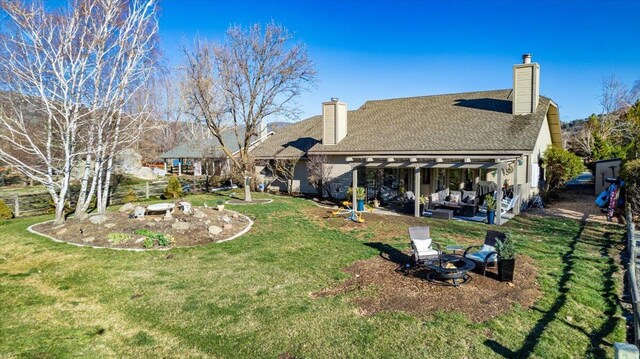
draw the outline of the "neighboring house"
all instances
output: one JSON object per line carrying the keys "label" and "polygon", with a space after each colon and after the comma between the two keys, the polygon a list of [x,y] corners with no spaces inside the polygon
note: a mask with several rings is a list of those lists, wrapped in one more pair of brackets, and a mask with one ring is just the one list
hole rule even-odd
{"label": "neighboring house", "polygon": [[[159,157],[164,163],[165,171],[179,175],[185,174],[189,174],[197,176],[204,175],[225,175],[230,173],[232,164],[217,138],[213,137],[205,140],[194,141],[180,145],[166,152],[162,153]],[[223,141],[227,147],[235,157],[239,152],[239,147],[235,132],[232,130],[228,130],[223,133]],[[261,130],[261,136],[254,136],[248,151],[251,151],[260,143],[270,136],[274,134],[265,127]],[[239,135],[243,137],[243,132],[239,131]]]}
{"label": "neighboring house", "polygon": [[[343,196],[354,181],[360,186],[366,186],[371,195],[373,187],[412,191],[417,197],[446,189],[457,190],[472,187],[480,181],[508,182],[520,199],[527,199],[536,192],[543,177],[541,166],[542,153],[550,145],[561,147],[562,143],[558,105],[548,98],[539,95],[539,65],[531,62],[531,55],[524,55],[522,64],[513,65],[513,89],[367,101],[357,110],[347,111],[347,104],[336,99],[322,104],[322,115],[312,117],[289,126],[258,145],[252,155],[257,159],[300,158],[295,171],[294,191],[319,194],[318,190],[310,185],[307,179],[306,162],[309,156],[325,154],[330,172],[331,190],[334,197]],[[417,200],[414,213],[419,214]]]}

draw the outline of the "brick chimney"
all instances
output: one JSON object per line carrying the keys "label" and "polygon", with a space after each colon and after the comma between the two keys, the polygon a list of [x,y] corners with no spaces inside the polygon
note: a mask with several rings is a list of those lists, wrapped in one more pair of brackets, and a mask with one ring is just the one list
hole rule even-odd
{"label": "brick chimney", "polygon": [[330,102],[324,102],[322,105],[323,127],[323,138],[322,143],[325,145],[334,145],[339,143],[347,134],[347,104],[338,100],[338,98],[332,98]]}
{"label": "brick chimney", "polygon": [[540,67],[538,63],[531,62],[531,54],[524,54],[522,57],[523,61],[522,64],[517,64],[513,66],[513,90],[512,111],[514,115],[523,115],[533,113],[536,111],[539,100],[539,79]]}

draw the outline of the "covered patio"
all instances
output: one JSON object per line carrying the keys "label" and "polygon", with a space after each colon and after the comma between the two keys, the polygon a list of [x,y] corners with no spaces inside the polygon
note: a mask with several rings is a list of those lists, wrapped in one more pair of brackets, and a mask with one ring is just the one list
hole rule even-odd
{"label": "covered patio", "polygon": [[[513,197],[516,203],[513,207],[513,213],[502,214],[500,210],[500,200],[497,204],[496,217],[496,224],[500,226],[519,212],[522,195],[522,187],[519,181],[518,167],[522,165],[522,155],[503,154],[499,155],[469,155],[465,156],[457,155],[427,156],[423,155],[407,156],[409,155],[346,157],[347,162],[351,165],[352,181],[352,186],[356,187],[362,183],[366,186],[365,179],[358,176],[367,175],[367,170],[375,169],[388,171],[394,169],[396,174],[401,173],[404,178],[399,180],[404,190],[413,192],[415,199],[413,205],[413,216],[421,217],[420,196],[428,197],[431,193],[430,188],[437,190],[443,189],[460,190],[464,181],[459,175],[462,169],[465,177],[471,175],[473,179],[467,178],[466,182],[472,181],[474,185],[490,172],[495,175],[497,198],[501,200],[504,196],[503,182],[507,177],[512,179]],[[423,181],[423,176],[431,176],[432,173],[438,173],[438,178],[432,178],[428,181]],[[455,173],[458,183],[453,180],[451,185],[448,180],[450,173]],[[352,201],[355,209],[357,200],[354,188]],[[449,188],[453,186],[459,187]]]}

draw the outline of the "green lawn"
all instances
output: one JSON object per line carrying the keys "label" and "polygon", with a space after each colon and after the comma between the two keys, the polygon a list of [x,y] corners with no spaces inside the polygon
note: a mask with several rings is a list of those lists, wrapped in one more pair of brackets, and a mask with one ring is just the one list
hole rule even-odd
{"label": "green lawn", "polygon": [[[508,223],[518,243],[518,250],[537,261],[542,296],[533,309],[515,309],[487,322],[473,323],[461,314],[445,312],[415,315],[399,312],[388,312],[362,317],[344,295],[316,298],[310,293],[336,285],[348,276],[340,270],[358,260],[378,256],[378,251],[365,243],[381,241],[402,250],[407,249],[406,222],[389,219],[382,225],[368,222],[354,230],[346,230],[341,219],[325,219],[304,214],[314,207],[308,200],[279,198],[272,204],[247,206],[227,206],[250,216],[256,221],[250,233],[233,241],[196,248],[139,253],[74,247],[29,234],[25,227],[49,217],[19,219],[0,223],[0,356],[49,357],[279,357],[398,357],[402,358],[523,357],[556,358],[613,357],[612,342],[625,340],[625,323],[617,300],[622,289],[622,269],[617,261],[623,244],[623,229],[567,220],[520,217]],[[462,222],[415,219],[431,226],[434,239],[443,243],[481,243],[486,225]],[[216,197],[190,197],[197,204]]]}

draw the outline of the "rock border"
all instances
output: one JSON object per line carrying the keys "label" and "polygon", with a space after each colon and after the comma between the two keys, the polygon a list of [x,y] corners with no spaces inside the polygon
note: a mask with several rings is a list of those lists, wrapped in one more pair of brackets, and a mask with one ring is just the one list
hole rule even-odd
{"label": "rock border", "polygon": [[[26,228],[28,232],[47,238],[55,242],[67,244],[79,247],[99,249],[104,249],[135,252],[154,251],[167,251],[180,248],[191,248],[206,247],[212,243],[202,245],[192,246],[178,246],[163,248],[125,248],[109,247],[88,245],[64,241],[36,231],[33,227],[54,221],[55,220],[51,220],[33,224]],[[241,231],[228,238],[223,239],[213,243],[214,244],[230,241],[235,239],[247,233],[251,229],[254,224],[254,222],[247,216],[235,211],[227,210],[228,212],[232,212],[241,216],[248,220],[248,225]]]}

